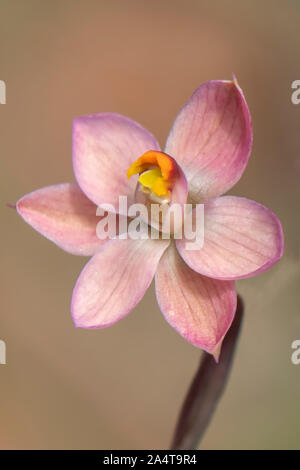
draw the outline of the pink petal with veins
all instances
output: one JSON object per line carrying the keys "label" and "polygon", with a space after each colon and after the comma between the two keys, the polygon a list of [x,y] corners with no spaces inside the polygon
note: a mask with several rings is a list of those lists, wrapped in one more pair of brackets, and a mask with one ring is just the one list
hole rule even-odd
{"label": "pink petal with veins", "polygon": [[202,202],[209,198],[221,195],[230,189],[240,178],[247,164],[252,144],[252,133],[251,118],[245,98],[235,79],[234,81],[212,81],[205,83],[198,88],[176,118],[166,143],[165,152],[173,156],[181,166],[188,180],[190,198],[195,202]]}
{"label": "pink petal with veins", "polygon": [[111,325],[120,320],[129,313],[141,299],[151,282],[162,254],[169,244],[169,240],[127,240],[116,238],[105,243],[84,268],[78,279],[73,292],[71,311],[75,326],[83,328],[103,328]]}
{"label": "pink petal with veins", "polygon": [[185,262],[194,270],[206,276],[219,279],[237,279],[250,277],[265,271],[278,261],[283,253],[283,232],[278,218],[268,209],[262,205],[245,198],[230,196],[224,196],[207,201],[204,206],[204,246],[197,250],[186,250],[186,239],[176,240],[177,247]]}
{"label": "pink petal with veins", "polygon": [[73,121],[73,162],[74,172],[78,183],[84,193],[97,205],[106,204],[112,204],[118,210],[119,195],[128,197],[128,206],[133,202],[137,176],[127,179],[127,169],[135,160],[148,150],[159,150],[159,145],[151,133],[134,121],[126,117],[111,113],[79,117]]}
{"label": "pink petal with veins", "polygon": [[188,267],[178,254],[173,243],[166,251],[160,261],[155,278],[156,294],[160,308],[167,321],[178,333],[195,346],[218,356],[218,348],[231,324],[235,313],[237,299],[233,281],[221,281],[208,278],[197,273]]}
{"label": "pink petal with veins", "polygon": [[39,189],[22,197],[17,203],[16,207],[18,212],[28,224],[47,238],[66,251],[72,254],[88,256],[94,254],[103,242],[97,238],[96,231],[96,226],[100,219],[96,214],[96,205],[88,199],[76,184],[68,183],[64,183]]}

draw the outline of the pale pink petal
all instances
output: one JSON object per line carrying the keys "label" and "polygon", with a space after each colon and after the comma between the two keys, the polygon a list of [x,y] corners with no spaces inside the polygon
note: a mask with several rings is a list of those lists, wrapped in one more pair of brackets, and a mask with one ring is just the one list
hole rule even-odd
{"label": "pale pink petal", "polygon": [[96,231],[96,226],[100,219],[96,214],[96,206],[87,198],[76,184],[66,183],[40,189],[26,195],[19,200],[16,206],[18,213],[22,216],[24,220],[40,233],[66,251],[73,254],[80,255],[93,255],[103,242],[97,238]]}
{"label": "pale pink petal", "polygon": [[103,328],[111,325],[126,316],[136,305],[140,301],[151,282],[155,273],[160,258],[169,244],[169,240],[136,240],[115,238],[105,243],[84,268],[79,277],[73,292],[72,303],[72,316],[76,327],[87,328]]}
{"label": "pale pink petal", "polygon": [[247,164],[252,144],[252,129],[250,115],[246,101],[240,88],[235,81],[212,81],[205,83],[198,88],[177,116],[167,140],[165,152],[173,156],[181,166],[186,175],[189,185],[189,192],[192,202],[201,202],[206,199],[220,195],[229,190],[240,178]]}
{"label": "pale pink petal", "polygon": [[218,356],[218,348],[231,324],[235,313],[237,300],[233,281],[221,281],[205,277],[195,272],[186,265],[177,252],[173,243],[166,251],[160,261],[155,278],[156,294],[160,308],[167,321],[178,333],[195,346]]}
{"label": "pale pink petal", "polygon": [[127,169],[135,160],[148,150],[159,150],[159,145],[154,137],[145,129],[137,123],[126,117],[116,114],[108,113],[80,117],[73,121],[73,161],[74,171],[78,184],[86,195],[97,205],[106,204],[112,204],[117,212],[119,195],[128,197],[128,204],[132,204],[136,185],[137,176],[127,179]]}
{"label": "pale pink petal", "polygon": [[267,270],[280,259],[283,253],[283,232],[278,218],[268,209],[262,205],[245,198],[230,196],[225,196],[209,200],[204,206],[204,242],[203,247],[197,250],[187,250],[185,239],[177,240],[177,247],[182,257],[191,268],[200,273],[207,276],[220,279],[237,279],[250,277]]}

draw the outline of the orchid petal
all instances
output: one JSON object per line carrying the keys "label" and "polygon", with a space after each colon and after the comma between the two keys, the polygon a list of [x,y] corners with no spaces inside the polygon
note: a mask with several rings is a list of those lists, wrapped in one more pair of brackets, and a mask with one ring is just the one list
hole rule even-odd
{"label": "orchid petal", "polygon": [[221,281],[208,278],[197,273],[188,267],[180,257],[173,243],[163,255],[158,267],[155,279],[156,292],[158,303],[163,314],[167,321],[178,333],[195,346],[213,354],[218,354],[218,348],[231,324],[235,313],[237,300],[233,281]]}
{"label": "orchid petal", "polygon": [[96,214],[96,205],[91,202],[84,194],[76,184],[68,183],[64,183],[39,189],[24,196],[17,203],[16,207],[18,212],[28,224],[47,238],[69,253],[87,256],[94,254],[104,241],[98,239],[96,233],[96,226],[100,219]]}
{"label": "orchid petal", "polygon": [[108,113],[80,117],[73,121],[73,160],[74,172],[78,183],[84,193],[97,205],[106,204],[111,204],[118,210],[119,196],[128,196],[128,204],[132,204],[136,185],[137,177],[127,178],[127,169],[136,159],[148,150],[159,150],[159,145],[154,137],[145,129],[137,123],[126,117],[116,114]]}
{"label": "orchid petal", "polygon": [[252,132],[251,119],[247,104],[242,91],[235,80],[233,81],[212,81],[205,83],[198,88],[176,118],[166,143],[165,152],[173,156],[181,166],[186,175],[189,185],[190,199],[194,202],[202,202],[209,198],[221,195],[230,189],[240,178],[247,164],[252,144]]}
{"label": "orchid petal", "polygon": [[186,250],[186,239],[176,240],[177,247],[182,257],[192,269],[206,276],[221,279],[237,279],[250,277],[265,271],[278,261],[283,253],[283,234],[279,220],[271,211],[262,205],[245,198],[230,196],[224,196],[207,201],[204,206],[204,242],[203,247],[197,250]]}
{"label": "orchid petal", "polygon": [[169,240],[137,240],[116,238],[105,243],[84,268],[78,279],[73,292],[71,311],[75,326],[83,328],[103,328],[111,325],[120,320],[129,313],[141,299],[151,282],[162,254],[169,244]]}

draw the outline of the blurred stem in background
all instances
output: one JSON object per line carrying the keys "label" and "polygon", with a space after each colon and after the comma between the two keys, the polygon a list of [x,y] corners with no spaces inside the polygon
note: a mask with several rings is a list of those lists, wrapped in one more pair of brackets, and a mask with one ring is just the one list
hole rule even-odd
{"label": "blurred stem in background", "polygon": [[219,363],[217,364],[213,356],[205,352],[203,354],[197,372],[189,389],[181,410],[171,446],[171,450],[192,450],[197,448],[210,422],[217,405],[226,385],[230,372],[239,333],[244,310],[243,300],[238,296],[237,308],[234,320],[223,342]]}

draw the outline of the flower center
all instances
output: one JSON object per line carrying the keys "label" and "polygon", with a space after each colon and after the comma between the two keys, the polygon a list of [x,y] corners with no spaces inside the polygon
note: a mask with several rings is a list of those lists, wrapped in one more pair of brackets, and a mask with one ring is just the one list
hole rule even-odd
{"label": "flower center", "polygon": [[151,150],[145,153],[134,162],[131,165],[127,171],[127,176],[129,179],[132,175],[139,174],[138,182],[140,183],[142,191],[145,193],[154,195],[160,198],[170,198],[170,193],[175,182],[176,170],[176,165],[173,159],[165,153]]}

